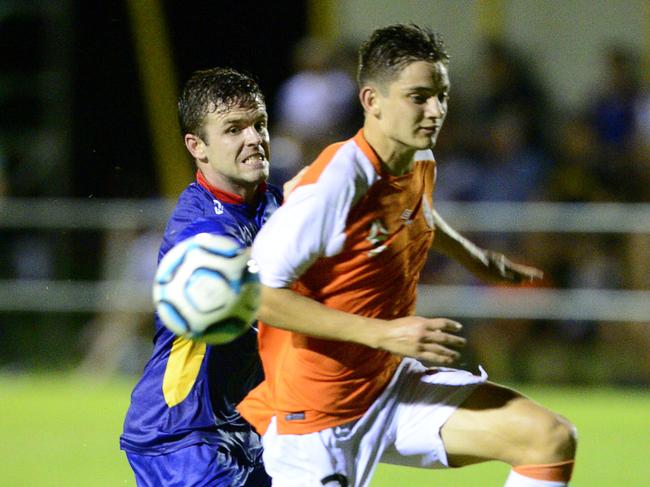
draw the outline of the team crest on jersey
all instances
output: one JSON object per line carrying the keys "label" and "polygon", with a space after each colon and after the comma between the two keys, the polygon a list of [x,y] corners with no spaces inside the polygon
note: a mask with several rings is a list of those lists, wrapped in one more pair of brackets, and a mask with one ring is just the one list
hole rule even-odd
{"label": "team crest on jersey", "polygon": [[214,207],[215,214],[220,215],[224,213],[223,205],[219,200],[213,199]]}
{"label": "team crest on jersey", "polygon": [[367,253],[371,257],[372,257],[380,253],[388,247],[382,243],[388,239],[389,232],[381,220],[377,219],[372,222],[367,240],[375,247]]}

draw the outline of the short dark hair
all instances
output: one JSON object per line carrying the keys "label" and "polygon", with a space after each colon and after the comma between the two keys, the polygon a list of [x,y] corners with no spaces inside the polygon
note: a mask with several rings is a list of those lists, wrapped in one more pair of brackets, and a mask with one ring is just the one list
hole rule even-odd
{"label": "short dark hair", "polygon": [[183,135],[191,133],[204,138],[203,125],[206,116],[211,112],[228,110],[236,106],[245,108],[254,107],[260,102],[264,103],[264,97],[257,83],[249,74],[243,73],[231,68],[216,68],[195,71],[185,85],[179,98],[178,105],[179,124]]}
{"label": "short dark hair", "polygon": [[357,78],[360,88],[372,80],[381,83],[394,79],[403,68],[415,61],[441,62],[448,64],[449,56],[441,36],[427,28],[423,28],[413,24],[395,24],[385,27],[376,29],[366,41],[360,46]]}

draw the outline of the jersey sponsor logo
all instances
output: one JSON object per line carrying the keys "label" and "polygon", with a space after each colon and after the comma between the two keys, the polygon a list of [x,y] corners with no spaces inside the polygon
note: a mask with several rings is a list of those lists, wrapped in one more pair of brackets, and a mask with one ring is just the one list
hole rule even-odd
{"label": "jersey sponsor logo", "polygon": [[367,253],[371,257],[372,257],[380,253],[388,247],[382,243],[388,239],[389,234],[388,230],[380,219],[377,219],[372,222],[369,233],[368,237],[365,239],[368,241],[375,247]]}
{"label": "jersey sponsor logo", "polygon": [[214,207],[215,214],[219,215],[223,214],[224,210],[223,205],[219,200],[213,199]]}

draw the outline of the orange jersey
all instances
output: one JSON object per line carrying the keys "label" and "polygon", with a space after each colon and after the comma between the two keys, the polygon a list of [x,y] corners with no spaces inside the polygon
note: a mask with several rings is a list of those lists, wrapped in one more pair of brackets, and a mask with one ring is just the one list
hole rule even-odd
{"label": "orange jersey", "polygon": [[[257,236],[253,248],[253,258],[259,262],[261,282],[270,287],[286,287],[335,309],[374,318],[391,319],[414,314],[417,282],[433,239],[432,197],[435,177],[435,164],[431,151],[418,151],[415,155],[412,171],[402,176],[392,176],[383,169],[376,154],[359,131],[353,139],[327,147],[308,170],[283,206],[272,216]],[[259,347],[266,378],[238,407],[239,411],[260,433],[264,433],[272,416],[277,416],[279,434],[304,434],[346,423],[362,416],[390,380],[401,358],[387,352],[352,343],[319,339],[261,324],[259,332]]]}

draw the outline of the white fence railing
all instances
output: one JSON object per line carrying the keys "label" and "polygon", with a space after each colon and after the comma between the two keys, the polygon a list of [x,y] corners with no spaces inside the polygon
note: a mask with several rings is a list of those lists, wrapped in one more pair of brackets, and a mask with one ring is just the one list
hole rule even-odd
{"label": "white fence railing", "polygon": [[[444,315],[468,318],[516,318],[634,322],[650,322],[650,291],[578,289],[522,289],[493,287],[441,286],[420,285],[418,312],[427,315]],[[437,207],[442,215],[457,229],[464,232],[518,233],[522,232],[650,234],[650,204],[466,203],[439,203]],[[7,199],[0,202],[0,229],[97,230],[125,231],[149,228],[162,230],[174,203],[166,200],[123,200]],[[110,311],[143,312],[152,311],[150,283],[115,281],[8,280],[0,282],[0,311],[85,312]]]}
{"label": "white fence railing", "polygon": [[[437,202],[436,206],[441,215],[460,231],[508,233],[533,232],[618,233],[641,233],[650,234],[650,204],[592,203],[588,204],[548,203],[465,203]],[[0,199],[0,228],[79,229],[89,229],[126,230],[142,228],[163,228],[175,201],[165,200],[104,200],[92,198],[84,199],[19,199]]]}
{"label": "white fence railing", "polygon": [[[419,294],[418,313],[430,316],[452,316],[466,318],[512,318],[638,322],[650,322],[650,292],[640,291],[578,289],[563,290],[549,289],[523,289],[495,287],[421,285],[418,290]],[[0,280],[0,310],[12,311],[61,312],[152,312],[151,283],[142,282],[106,281]]]}
{"label": "white fence railing", "polygon": [[175,202],[163,199],[139,200],[104,200],[91,198],[85,199],[17,198],[0,200],[0,228],[31,229],[78,229],[133,230],[149,228],[158,228],[163,229]]}

